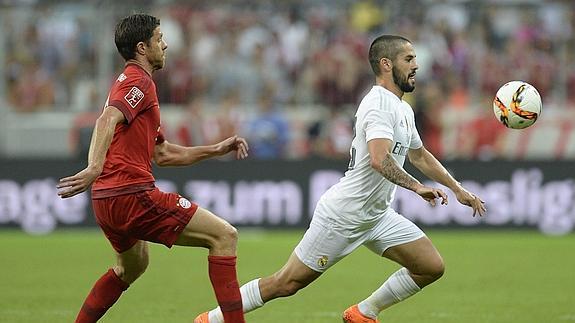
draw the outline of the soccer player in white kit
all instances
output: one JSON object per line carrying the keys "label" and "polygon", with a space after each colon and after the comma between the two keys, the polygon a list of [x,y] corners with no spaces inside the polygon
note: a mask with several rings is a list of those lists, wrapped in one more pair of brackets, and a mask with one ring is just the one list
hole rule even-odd
{"label": "soccer player in white kit", "polygon": [[[391,208],[397,185],[410,190],[433,205],[437,203],[447,204],[447,196],[441,189],[425,186],[406,172],[403,168],[405,157],[426,176],[452,190],[459,202],[472,208],[474,215],[483,215],[486,211],[483,201],[460,185],[431,153],[426,150],[415,127],[414,112],[408,103],[402,100],[403,93],[414,91],[417,66],[415,53],[410,41],[404,37],[384,34],[373,41],[369,51],[369,60],[377,82],[361,102],[356,114],[355,133],[350,150],[351,157],[348,169],[343,178],[321,197],[316,207],[310,226],[286,263],[279,271],[270,276],[250,281],[240,288],[244,312],[248,312],[275,298],[290,296],[311,283],[330,267],[363,244],[376,254],[397,262],[403,267],[394,273],[367,298],[343,312],[343,321],[349,323],[369,323],[378,322],[377,317],[382,310],[413,295],[442,276],[444,272],[443,260],[431,241],[420,228]],[[197,316],[194,323],[223,323],[221,311],[217,308]]]}

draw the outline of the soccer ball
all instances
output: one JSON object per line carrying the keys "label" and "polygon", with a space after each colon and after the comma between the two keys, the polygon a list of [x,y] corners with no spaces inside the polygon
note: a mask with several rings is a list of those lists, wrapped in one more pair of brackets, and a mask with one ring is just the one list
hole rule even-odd
{"label": "soccer ball", "polygon": [[494,113],[498,120],[508,128],[521,129],[531,126],[535,123],[542,110],[542,101],[540,95],[535,87],[523,81],[510,81],[499,88],[493,102],[493,107]]}

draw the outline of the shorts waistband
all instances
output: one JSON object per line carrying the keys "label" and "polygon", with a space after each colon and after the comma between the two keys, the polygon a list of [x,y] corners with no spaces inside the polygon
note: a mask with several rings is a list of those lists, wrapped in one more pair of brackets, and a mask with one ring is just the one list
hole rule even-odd
{"label": "shorts waistband", "polygon": [[116,196],[135,193],[143,191],[155,190],[155,186],[153,182],[149,183],[146,183],[131,185],[123,187],[111,188],[110,189],[92,190],[92,199],[101,199]]}

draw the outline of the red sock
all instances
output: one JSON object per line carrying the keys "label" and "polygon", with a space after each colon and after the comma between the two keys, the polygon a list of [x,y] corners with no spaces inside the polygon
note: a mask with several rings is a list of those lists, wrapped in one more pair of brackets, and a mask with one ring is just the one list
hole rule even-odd
{"label": "red sock", "polygon": [[118,277],[112,269],[110,269],[96,282],[86,299],[76,319],[75,323],[86,323],[97,322],[106,312],[119,298],[123,292],[130,286]]}
{"label": "red sock", "polygon": [[208,256],[209,270],[209,276],[216,295],[217,300],[223,315],[225,323],[245,323],[243,312],[242,301],[236,274],[236,256]]}

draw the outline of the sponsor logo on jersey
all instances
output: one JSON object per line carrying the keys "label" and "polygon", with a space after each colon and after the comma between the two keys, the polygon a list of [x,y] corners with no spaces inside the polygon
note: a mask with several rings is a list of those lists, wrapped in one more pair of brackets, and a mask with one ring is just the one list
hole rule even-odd
{"label": "sponsor logo on jersey", "polygon": [[328,257],[324,255],[323,257],[322,255],[322,257],[318,259],[317,263],[319,267],[323,267],[322,268],[326,266],[328,262]]}
{"label": "sponsor logo on jersey", "polygon": [[123,73],[122,73],[118,76],[117,80],[118,82],[122,82],[127,79],[127,76]]}
{"label": "sponsor logo on jersey", "polygon": [[141,90],[134,86],[131,89],[124,98],[131,107],[134,108],[142,101],[144,97],[144,93]]}
{"label": "sponsor logo on jersey", "polygon": [[178,202],[178,206],[182,207],[182,208],[186,209],[190,208],[192,204],[191,203],[190,201],[183,197],[180,197],[179,201]]}
{"label": "sponsor logo on jersey", "polygon": [[392,150],[392,153],[397,155],[406,156],[408,153],[409,147],[403,146],[400,142],[396,142]]}

